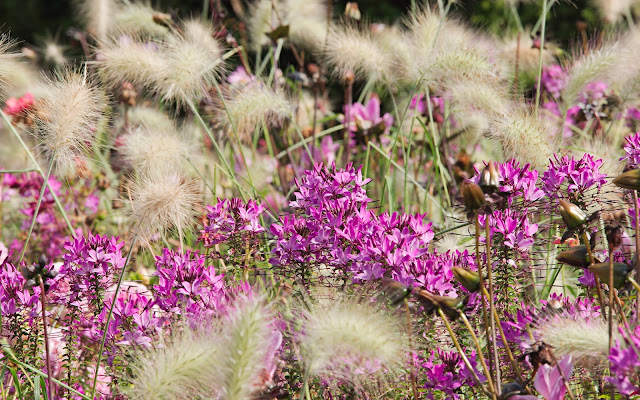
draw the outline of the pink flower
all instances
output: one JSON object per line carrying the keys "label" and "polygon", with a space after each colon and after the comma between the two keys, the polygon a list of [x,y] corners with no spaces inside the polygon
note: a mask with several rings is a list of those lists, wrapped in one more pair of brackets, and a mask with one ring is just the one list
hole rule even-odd
{"label": "pink flower", "polygon": [[347,124],[350,132],[367,131],[372,128],[382,125],[384,128],[384,133],[387,133],[393,123],[393,117],[388,112],[381,116],[380,105],[380,100],[376,97],[372,97],[366,105],[359,103],[355,103],[350,106],[345,104],[344,109],[344,117],[341,122],[345,123],[345,119],[348,118]]}
{"label": "pink flower", "polygon": [[24,111],[32,107],[34,103],[34,99],[32,94],[28,92],[21,97],[17,99],[13,97],[7,99],[5,108],[3,110],[6,114],[11,115],[19,115]]}
{"label": "pink flower", "polygon": [[542,365],[537,371],[534,383],[536,390],[547,400],[563,400],[566,392],[566,389],[563,378],[560,372],[560,370],[569,381],[573,370],[572,360],[572,356],[567,356],[558,362],[556,366],[552,367],[546,364]]}
{"label": "pink flower", "polygon": [[255,76],[248,74],[243,66],[238,66],[227,78],[228,83],[232,85],[241,84],[247,84],[255,80]]}

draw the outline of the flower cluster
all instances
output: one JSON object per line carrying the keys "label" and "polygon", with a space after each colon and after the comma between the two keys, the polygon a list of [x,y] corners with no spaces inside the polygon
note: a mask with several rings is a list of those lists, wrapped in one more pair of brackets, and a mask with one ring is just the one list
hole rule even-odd
{"label": "flower cluster", "polygon": [[[429,359],[425,361],[420,360],[421,373],[425,374],[425,381],[424,388],[437,390],[454,399],[459,399],[458,390],[463,386],[475,386],[476,384],[471,371],[469,371],[458,351],[446,351],[439,348],[431,353]],[[471,351],[471,355],[467,357],[477,376],[478,376],[483,383],[486,379],[476,368],[476,353]],[[431,393],[428,398],[432,399],[437,398]]]}
{"label": "flower cluster", "polygon": [[624,150],[626,154],[624,157],[620,158],[620,161],[626,160],[627,166],[634,169],[640,168],[640,132],[636,132],[635,134],[627,136],[625,139],[626,143],[624,147]]}
{"label": "flower cluster", "polygon": [[[609,356],[609,360],[611,364],[611,376],[605,379],[611,383],[624,395],[640,394],[640,382],[637,381],[637,372],[640,367],[640,357],[637,350],[640,349],[640,326],[636,326],[635,330],[624,338],[625,346],[618,340],[612,349]],[[621,328],[621,332],[624,336],[625,334]],[[632,377],[636,378],[632,383]]]}
{"label": "flower cluster", "polygon": [[210,247],[220,243],[226,242],[232,239],[237,239],[245,233],[250,234],[256,234],[265,231],[259,221],[261,214],[266,210],[263,206],[250,199],[245,205],[242,200],[237,198],[220,200],[213,206],[207,206],[207,215],[208,221],[205,227],[201,232],[200,239],[204,244],[205,247]]}
{"label": "flower cluster", "polygon": [[168,322],[182,315],[188,318],[194,318],[204,317],[222,309],[225,297],[224,275],[217,275],[214,266],[206,266],[204,256],[196,252],[187,251],[183,254],[167,249],[163,249],[162,256],[156,256],[156,266],[159,283],[153,287],[157,306],[164,312],[162,318]]}
{"label": "flower cluster", "polygon": [[601,159],[595,159],[591,154],[584,154],[582,158],[577,160],[573,157],[564,156],[560,158],[556,155],[543,175],[542,179],[543,189],[549,199],[567,198],[574,202],[583,203],[586,192],[590,189],[594,187],[599,190],[606,182],[606,174],[601,173],[599,169],[603,162]]}
{"label": "flower cluster", "polygon": [[381,115],[380,106],[380,100],[376,97],[372,97],[365,105],[358,103],[354,103],[350,105],[345,105],[343,111],[345,116],[342,120],[352,134],[359,132],[363,134],[374,134],[378,135],[388,133],[393,123],[393,117],[388,113]]}
{"label": "flower cluster", "polygon": [[443,255],[431,254],[426,247],[434,236],[430,223],[426,223],[422,214],[410,215],[399,213],[377,215],[366,207],[371,200],[367,195],[364,186],[369,180],[363,180],[360,169],[355,169],[350,163],[345,169],[329,168],[317,163],[312,171],[306,171],[302,180],[296,182],[300,191],[295,193],[296,199],[289,204],[297,214],[282,217],[279,224],[272,224],[271,229],[277,240],[270,263],[281,267],[306,268],[310,266],[335,268],[352,274],[355,280],[371,280],[388,276],[406,285],[419,285],[432,292],[444,295],[455,295],[450,268],[456,255],[448,254]]}
{"label": "flower cluster", "polygon": [[[530,204],[544,197],[545,193],[537,187],[538,183],[538,171],[530,169],[530,165],[526,164],[522,166],[517,161],[513,159],[507,162],[495,164],[498,184],[497,190],[501,196],[507,199],[506,205],[510,206],[518,199],[522,199],[525,203],[525,205]],[[474,177],[470,179],[473,183],[480,184],[482,179],[480,171],[474,166],[475,173]]]}

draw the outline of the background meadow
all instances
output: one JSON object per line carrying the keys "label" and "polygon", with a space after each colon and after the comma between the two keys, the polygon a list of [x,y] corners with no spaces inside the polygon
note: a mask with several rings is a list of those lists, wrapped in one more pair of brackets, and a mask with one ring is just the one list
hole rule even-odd
{"label": "background meadow", "polygon": [[123,0],[79,0],[72,3],[6,2],[0,6],[0,393],[1,399],[490,399],[495,400],[640,399],[640,261],[640,132],[640,3],[633,1],[560,2],[555,0],[523,1],[340,2],[309,0],[206,1],[149,3]]}

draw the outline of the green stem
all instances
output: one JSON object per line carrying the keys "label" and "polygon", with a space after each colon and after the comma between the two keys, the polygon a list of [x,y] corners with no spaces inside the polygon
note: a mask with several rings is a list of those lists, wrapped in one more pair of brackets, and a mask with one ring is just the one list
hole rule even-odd
{"label": "green stem", "polygon": [[544,44],[546,27],[547,9],[547,0],[543,0],[542,20],[540,45],[540,49],[538,71],[538,83],[536,91],[535,108],[535,112],[537,116],[540,99],[541,87],[541,80],[543,60]]}
{"label": "green stem", "polygon": [[107,334],[110,322],[122,282],[123,278],[137,240],[137,236],[134,236],[131,243],[130,248],[119,276],[117,284],[108,313],[98,353],[98,358],[95,367],[95,371],[93,381],[91,399],[95,398],[95,392],[96,392],[99,369],[102,357]]}
{"label": "green stem", "polygon": [[[44,173],[33,155],[21,137],[18,133],[13,125],[4,112],[0,108],[0,115],[12,133],[17,139],[31,160],[37,171],[41,176],[44,179],[45,177]],[[75,233],[66,213],[58,197],[53,189],[51,188],[47,179],[44,180],[44,181],[46,186],[48,187],[58,208],[62,215],[67,225],[67,227],[72,237],[74,237]]]}
{"label": "green stem", "polygon": [[40,209],[41,203],[44,196],[45,189],[49,186],[44,182],[48,182],[49,177],[50,177],[54,162],[52,161],[50,165],[47,173],[42,184],[41,189],[36,206],[32,219],[29,231],[22,250],[18,264],[19,266],[23,259],[25,253],[36,222],[37,216]]}

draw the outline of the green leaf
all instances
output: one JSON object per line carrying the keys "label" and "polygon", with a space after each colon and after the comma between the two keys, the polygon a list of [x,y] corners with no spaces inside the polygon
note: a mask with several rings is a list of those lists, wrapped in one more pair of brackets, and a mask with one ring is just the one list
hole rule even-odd
{"label": "green leaf", "polygon": [[265,33],[268,37],[274,41],[274,42],[280,39],[287,38],[289,35],[289,25],[281,25],[276,28],[272,31],[267,33]]}
{"label": "green leaf", "polygon": [[18,378],[16,370],[14,368],[8,367],[9,370],[13,378],[14,383],[13,383],[19,398],[22,399],[22,390]]}

